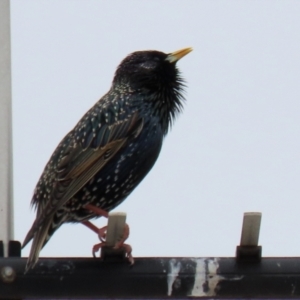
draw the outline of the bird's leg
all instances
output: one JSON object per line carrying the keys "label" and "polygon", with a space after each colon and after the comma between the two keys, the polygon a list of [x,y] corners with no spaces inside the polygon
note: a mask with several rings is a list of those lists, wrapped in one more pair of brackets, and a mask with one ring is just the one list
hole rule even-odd
{"label": "bird's leg", "polygon": [[[105,241],[106,236],[107,226],[105,226],[101,228],[96,227],[94,224],[89,221],[83,221],[82,224],[86,226],[98,234],[99,239],[102,242],[93,246],[93,255],[95,258],[95,254],[101,247],[106,246],[106,239]],[[133,264],[134,260],[131,253],[132,253],[132,247],[128,244],[124,243],[127,238],[128,238],[130,230],[128,224],[125,224],[123,234],[121,238],[116,243],[113,248],[118,249],[122,247],[125,249],[127,257],[130,263]],[[100,216],[104,216],[104,217],[108,218],[108,213],[105,211],[95,206],[89,204],[84,207],[84,208],[91,211]]]}
{"label": "bird's leg", "polygon": [[[105,242],[107,225],[106,227],[101,228],[97,228],[95,225],[88,221],[83,221],[82,224],[83,224],[98,234],[99,239],[103,242]],[[108,218],[108,212],[97,207],[89,204],[87,204],[84,208],[91,211],[100,216],[104,216],[104,217]]]}
{"label": "bird's leg", "polygon": [[90,204],[88,204],[84,206],[84,208],[91,211],[100,216],[104,216],[104,217],[108,218],[108,211],[107,213],[104,209],[103,211],[102,209]]}
{"label": "bird's leg", "polygon": [[86,226],[90,229],[96,233],[98,233],[98,228],[92,223],[88,221],[82,221],[81,223]]}
{"label": "bird's leg", "polygon": [[99,238],[102,242],[106,242],[105,241],[107,226],[105,226],[101,228],[96,227],[94,224],[89,221],[82,221],[82,224],[86,226],[96,233],[96,235],[97,233]]}
{"label": "bird's leg", "polygon": [[96,233],[97,233],[99,238],[101,242],[102,243],[95,244],[92,249],[93,257],[96,257],[96,252],[98,252],[100,248],[106,245],[106,241],[105,241],[107,226],[105,226],[101,228],[96,227],[94,224],[88,221],[83,221],[82,224],[86,226]]}

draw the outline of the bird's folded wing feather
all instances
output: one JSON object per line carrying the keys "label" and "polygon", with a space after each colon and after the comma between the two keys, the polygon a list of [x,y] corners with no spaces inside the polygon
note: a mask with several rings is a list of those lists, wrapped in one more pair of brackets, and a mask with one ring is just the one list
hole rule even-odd
{"label": "bird's folded wing feather", "polygon": [[59,209],[79,191],[97,173],[114,157],[126,142],[130,138],[138,136],[143,126],[143,121],[136,112],[129,118],[115,123],[111,125],[106,124],[102,126],[103,130],[97,132],[87,144],[85,139],[82,143],[77,143],[66,148],[61,154],[61,158],[55,167],[56,179],[53,184],[52,191],[50,198],[46,203],[44,199],[41,199],[42,203],[39,200],[35,203],[38,207],[37,217],[30,231],[24,241],[24,245],[33,238],[34,233],[46,219],[51,218],[55,212]]}

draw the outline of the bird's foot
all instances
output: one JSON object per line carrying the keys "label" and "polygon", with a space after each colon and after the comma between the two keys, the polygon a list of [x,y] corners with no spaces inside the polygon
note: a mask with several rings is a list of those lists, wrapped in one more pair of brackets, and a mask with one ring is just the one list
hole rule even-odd
{"label": "bird's foot", "polygon": [[105,247],[105,243],[97,243],[99,244],[95,244],[92,249],[92,253],[94,258],[96,258],[96,252],[98,252],[104,245]]}
{"label": "bird's foot", "polygon": [[125,244],[125,243],[121,246],[125,249],[126,255],[127,258],[130,263],[130,265],[133,265],[134,263],[134,259],[132,255],[132,248],[129,244]]}
{"label": "bird's foot", "polygon": [[127,257],[131,265],[135,264],[134,263],[134,260],[132,254],[132,247],[128,244],[126,244],[124,243],[129,236],[130,231],[129,229],[129,225],[126,223],[124,227],[123,235],[122,236],[120,240],[116,242],[113,248],[115,249],[124,248],[126,253],[126,257]]}
{"label": "bird's foot", "polygon": [[[128,244],[124,243],[129,236],[129,232],[130,232],[128,224],[125,224],[124,229],[122,234],[118,239],[113,246],[110,242],[109,245],[106,240],[107,234],[107,226],[101,227],[103,228],[98,228],[92,223],[88,221],[83,221],[82,224],[83,224],[95,232],[98,236],[101,242],[93,246],[92,252],[94,257],[96,257],[96,253],[103,247],[109,247],[115,249],[119,249],[123,248],[126,252],[126,256],[131,264],[133,264],[134,260],[131,253],[132,253],[132,247]],[[89,204],[85,206],[85,209],[89,210],[97,214],[98,215],[108,218],[108,213],[105,211],[99,208]]]}
{"label": "bird's foot", "polygon": [[[133,265],[134,263],[134,259],[132,255],[132,248],[129,244],[125,244],[125,243],[120,246],[117,247],[119,248],[113,247],[113,249],[118,249],[122,247],[125,251],[126,255],[127,258],[130,263],[130,265]],[[96,253],[103,247],[107,247],[106,243],[104,242],[102,242],[94,245],[92,251],[94,259],[95,257],[96,259]]]}
{"label": "bird's foot", "polygon": [[125,224],[123,234],[117,242],[113,245],[111,245],[107,244],[106,240],[106,236],[107,226],[98,229],[98,236],[101,242],[102,243],[97,244],[93,246],[93,256],[96,257],[96,252],[97,252],[103,247],[111,247],[114,249],[119,249],[123,248],[125,250],[126,256],[128,259],[131,265],[135,262],[132,256],[132,247],[128,244],[124,243],[129,236],[129,232],[130,232],[128,224]]}

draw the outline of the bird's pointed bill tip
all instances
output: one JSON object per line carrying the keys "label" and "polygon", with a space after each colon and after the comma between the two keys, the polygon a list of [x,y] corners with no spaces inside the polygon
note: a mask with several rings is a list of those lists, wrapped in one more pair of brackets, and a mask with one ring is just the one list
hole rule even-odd
{"label": "bird's pointed bill tip", "polygon": [[191,47],[187,47],[171,53],[169,54],[168,55],[166,59],[168,61],[171,63],[177,62],[179,60],[186,55],[192,51],[193,51],[193,48]]}

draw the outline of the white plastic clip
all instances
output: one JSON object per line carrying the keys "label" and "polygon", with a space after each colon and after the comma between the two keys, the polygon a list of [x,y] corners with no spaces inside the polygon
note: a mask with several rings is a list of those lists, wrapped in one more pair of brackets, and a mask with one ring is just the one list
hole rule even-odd
{"label": "white plastic clip", "polygon": [[244,213],[243,224],[241,237],[240,246],[257,246],[258,244],[259,235],[261,220],[262,214],[259,212],[246,212],[248,213]]}
{"label": "white plastic clip", "polygon": [[117,242],[121,240],[124,234],[124,229],[126,221],[126,213],[120,212],[111,212],[113,213],[109,213],[107,229],[106,236],[106,246],[114,246]]}
{"label": "white plastic clip", "polygon": [[259,212],[249,212],[244,214],[242,230],[240,245],[236,249],[236,257],[237,261],[242,262],[261,262],[262,247],[258,245],[259,234],[262,214]]}

